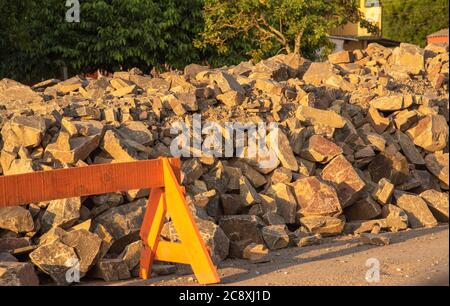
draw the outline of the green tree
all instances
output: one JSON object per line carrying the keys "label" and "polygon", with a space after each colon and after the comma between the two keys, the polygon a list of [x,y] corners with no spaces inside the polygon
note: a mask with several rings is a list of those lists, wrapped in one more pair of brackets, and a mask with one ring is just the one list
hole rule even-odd
{"label": "green tree", "polygon": [[257,58],[269,53],[278,52],[282,50],[288,53],[294,53],[312,56],[317,49],[328,45],[328,34],[331,29],[349,22],[360,22],[372,31],[376,28],[365,21],[359,9],[359,1],[351,0],[331,0],[327,1],[319,0],[205,0],[204,11],[205,29],[201,34],[201,39],[195,42],[198,47],[214,46],[220,54],[226,54],[233,51],[237,41],[248,40],[252,47],[245,50],[247,54]]}
{"label": "green tree", "polygon": [[449,2],[446,0],[386,0],[382,1],[383,11],[382,32],[385,37],[403,42],[409,42],[424,47],[426,44],[426,36],[443,28],[449,28]]}
{"label": "green tree", "polygon": [[148,72],[152,67],[166,64],[178,68],[201,59],[201,52],[192,45],[193,38],[203,29],[202,8],[202,0],[81,0],[80,23],[69,23],[64,20],[67,9],[65,0],[48,0],[44,1],[32,0],[0,0],[0,47],[0,78],[4,76],[26,81],[32,81],[56,76],[61,67],[68,67],[70,74],[89,72],[99,68],[111,71],[136,67]]}

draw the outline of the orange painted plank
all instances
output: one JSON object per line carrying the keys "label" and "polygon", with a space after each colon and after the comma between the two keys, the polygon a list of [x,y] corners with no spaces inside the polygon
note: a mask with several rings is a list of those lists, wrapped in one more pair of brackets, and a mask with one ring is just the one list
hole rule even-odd
{"label": "orange painted plank", "polygon": [[219,283],[220,279],[204,242],[200,234],[197,226],[190,212],[190,210],[184,197],[182,189],[168,160],[163,160],[164,170],[165,192],[167,209],[187,256],[189,262],[200,284],[210,284]]}
{"label": "orange painted plank", "polygon": [[[65,198],[83,196],[145,188],[163,187],[164,183],[162,159],[95,165],[83,167],[53,170],[6,176],[0,176],[0,207],[4,207]],[[179,160],[175,159],[169,161],[179,166]]]}
{"label": "orange painted plank", "polygon": [[170,262],[185,264],[190,264],[189,258],[187,257],[185,248],[182,243],[178,243],[163,241],[159,241],[156,251],[155,257],[154,259],[159,261]]}
{"label": "orange painted plank", "polygon": [[140,237],[144,244],[144,249],[141,255],[140,266],[140,277],[147,280],[150,276],[152,267],[162,228],[164,224],[166,212],[166,208],[164,192],[164,188],[152,188],[147,204],[146,210],[140,232]]}

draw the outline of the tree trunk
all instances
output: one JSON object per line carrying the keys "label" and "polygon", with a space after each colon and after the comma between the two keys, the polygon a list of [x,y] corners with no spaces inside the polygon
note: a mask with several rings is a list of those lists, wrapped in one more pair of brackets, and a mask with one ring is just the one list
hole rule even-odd
{"label": "tree trunk", "polygon": [[301,41],[303,34],[303,30],[296,35],[295,40],[294,50],[294,54],[298,54],[301,55]]}

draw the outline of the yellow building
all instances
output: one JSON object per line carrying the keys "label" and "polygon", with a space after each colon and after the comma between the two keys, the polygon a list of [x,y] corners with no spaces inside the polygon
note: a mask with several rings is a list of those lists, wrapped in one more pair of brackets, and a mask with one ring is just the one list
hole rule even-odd
{"label": "yellow building", "polygon": [[379,0],[360,0],[360,8],[366,19],[378,27],[380,35],[376,35],[369,33],[366,28],[362,28],[360,24],[348,23],[346,25],[336,28],[331,32],[330,39],[336,46],[335,51],[361,49],[365,49],[369,43],[374,42],[390,47],[397,46],[399,43],[395,41],[383,38],[382,37],[382,2]]}

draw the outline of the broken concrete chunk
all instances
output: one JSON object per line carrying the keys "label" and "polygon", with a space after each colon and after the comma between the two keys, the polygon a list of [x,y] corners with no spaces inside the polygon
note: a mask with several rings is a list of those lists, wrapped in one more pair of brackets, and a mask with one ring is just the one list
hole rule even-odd
{"label": "broken concrete chunk", "polygon": [[259,244],[263,243],[263,240],[261,232],[262,227],[264,227],[264,224],[261,219],[256,216],[252,215],[231,215],[222,217],[219,221],[219,225],[223,230],[228,238],[232,241],[243,241],[248,240],[255,243]]}
{"label": "broken concrete chunk", "polygon": [[103,279],[103,280],[108,282],[121,280],[125,280],[131,278],[131,274],[125,261],[119,258],[114,259],[103,259],[98,262],[92,271],[92,277]]}
{"label": "broken concrete chunk", "polygon": [[297,222],[296,214],[297,210],[297,203],[295,198],[289,186],[283,183],[279,183],[274,185],[270,186],[266,193],[274,199],[277,207],[277,213],[284,219],[287,224],[291,223],[292,224]]}
{"label": "broken concrete chunk", "polygon": [[307,216],[300,218],[300,224],[304,226],[309,232],[316,234],[320,234],[323,236],[332,236],[341,234],[344,229],[345,223],[341,218],[332,217],[328,216],[317,216],[311,215],[313,216]]}
{"label": "broken concrete chunk", "polygon": [[372,181],[377,182],[383,178],[385,178],[392,182],[395,185],[400,185],[404,183],[408,180],[410,174],[409,169],[408,163],[406,159],[400,152],[390,151],[386,150],[386,151],[379,153],[371,162],[368,167],[372,180]]}
{"label": "broken concrete chunk", "polygon": [[446,120],[444,116],[438,115],[427,115],[418,121],[413,127],[406,131],[406,134],[413,140],[414,144],[430,152],[438,151],[444,149],[448,143],[449,132],[449,128]]}
{"label": "broken concrete chunk", "polygon": [[402,68],[405,72],[414,75],[416,75],[423,71],[425,67],[424,58],[424,51],[419,47],[415,45],[405,43],[401,43],[400,47],[395,48],[392,54],[392,60],[395,65]]}
{"label": "broken concrete chunk", "polygon": [[53,227],[61,227],[66,229],[72,227],[80,217],[81,199],[77,197],[78,198],[69,198],[58,200],[51,201],[42,217],[42,227],[44,232],[48,230]]}
{"label": "broken concrete chunk", "polygon": [[9,230],[13,232],[19,233],[30,232],[34,230],[34,222],[30,212],[26,209],[19,206],[8,207],[0,208],[0,229],[4,229]]}
{"label": "broken concrete chunk", "polygon": [[90,232],[84,229],[79,229],[81,230],[76,230],[65,233],[62,237],[61,240],[64,244],[73,248],[78,256],[79,260],[79,268],[82,275],[86,274],[95,264],[99,258],[101,247],[102,241],[97,235]]}
{"label": "broken concrete chunk", "polygon": [[43,137],[46,130],[46,126],[45,121],[42,117],[36,116],[17,116],[12,119],[6,123],[1,132],[4,142],[10,143],[20,147],[37,147],[41,142]]}
{"label": "broken concrete chunk", "polygon": [[39,280],[37,276],[33,266],[31,263],[13,262],[6,262],[0,260],[0,286],[39,286]]}
{"label": "broken concrete chunk", "polygon": [[388,227],[390,231],[395,232],[407,229],[409,224],[408,221],[408,216],[403,209],[395,205],[389,204],[382,206],[382,217],[384,218],[386,226]]}
{"label": "broken concrete chunk", "polygon": [[306,106],[299,105],[296,112],[296,117],[302,122],[308,125],[316,125],[318,124],[335,128],[342,128],[345,126],[346,122],[341,116],[336,113],[332,111],[323,110]]}
{"label": "broken concrete chunk", "polygon": [[312,135],[308,140],[304,148],[300,153],[301,157],[307,160],[317,162],[323,163],[327,163],[337,156],[343,153],[342,149],[334,143],[319,135]]}
{"label": "broken concrete chunk", "polygon": [[345,208],[344,213],[348,221],[367,220],[374,219],[381,214],[381,207],[369,194],[367,196],[357,201],[349,207]]}
{"label": "broken concrete chunk", "polygon": [[448,187],[449,185],[449,153],[443,153],[437,152],[433,154],[428,154],[425,158],[426,166],[429,171],[443,183]]}
{"label": "broken concrete chunk", "polygon": [[328,61],[332,64],[337,64],[348,63],[352,62],[352,54],[348,51],[341,51],[328,55]]}
{"label": "broken concrete chunk", "polygon": [[416,147],[407,135],[403,134],[401,131],[397,130],[396,135],[398,142],[399,143],[401,147],[403,152],[410,162],[415,164],[418,165],[425,165],[425,161],[424,159]]}
{"label": "broken concrete chunk", "polygon": [[380,97],[375,99],[371,101],[370,105],[374,108],[381,111],[395,111],[404,109],[410,107],[413,103],[413,99],[410,97],[405,97],[401,95],[395,95],[397,96],[392,96]]}
{"label": "broken concrete chunk", "polygon": [[425,200],[431,211],[438,221],[443,222],[449,222],[449,197],[448,193],[439,192],[435,190],[430,189],[423,192],[419,195]]}
{"label": "broken concrete chunk", "polygon": [[[287,168],[293,171],[298,171],[298,164],[291,147],[288,139],[286,135],[279,129],[275,129],[270,132],[268,136],[269,142],[269,147],[275,152],[283,167]],[[277,143],[272,143],[269,141],[273,139],[277,139]],[[272,136],[275,132],[277,136]]]}
{"label": "broken concrete chunk", "polygon": [[287,247],[289,243],[289,237],[286,231],[286,229],[285,225],[269,225],[271,226],[266,226],[262,228],[262,235],[266,245],[271,250],[281,249]]}
{"label": "broken concrete chunk", "polygon": [[437,225],[437,221],[431,212],[426,203],[422,198],[416,195],[412,194],[397,192],[397,190],[394,194],[396,201],[396,205],[404,210],[408,216],[409,223],[412,228],[428,227],[432,227]]}
{"label": "broken concrete chunk", "polygon": [[258,194],[247,178],[245,176],[241,176],[239,180],[240,192],[241,201],[244,205],[245,206],[250,206],[254,204],[260,203],[260,199]]}
{"label": "broken concrete chunk", "polygon": [[116,254],[120,254],[125,247],[127,245],[139,239],[139,233],[144,215],[146,206],[146,199],[140,199],[134,202],[113,208],[108,210],[94,219],[94,223],[103,225],[109,234],[110,233],[114,241],[109,252]]}
{"label": "broken concrete chunk", "polygon": [[363,190],[366,185],[364,182],[350,163],[343,155],[339,155],[330,162],[322,171],[321,175],[322,179],[332,184],[336,190],[342,207],[346,207],[350,205],[356,201],[360,195],[361,191]]}
{"label": "broken concrete chunk", "polygon": [[370,107],[367,114],[367,119],[370,123],[373,128],[378,134],[382,134],[388,127],[390,123],[390,119],[382,116],[376,108]]}
{"label": "broken concrete chunk", "polygon": [[331,186],[321,181],[316,177],[307,177],[298,180],[293,184],[295,194],[300,210],[301,215],[306,216],[312,215],[333,216],[338,215],[343,211],[335,189]]}
{"label": "broken concrete chunk", "polygon": [[394,186],[388,179],[384,178],[383,178],[381,179],[380,179],[377,186],[374,190],[372,194],[373,198],[379,202],[380,204],[384,205],[388,204],[392,195],[394,191]]}
{"label": "broken concrete chunk", "polygon": [[79,262],[79,258],[73,248],[68,246],[57,240],[50,243],[40,246],[29,255],[32,262],[42,271],[50,276],[53,280],[53,281],[59,285],[65,285],[69,284],[68,279],[66,276],[70,269],[75,268]]}
{"label": "broken concrete chunk", "polygon": [[219,87],[223,94],[229,91],[234,91],[239,93],[243,95],[245,95],[245,91],[242,86],[238,83],[234,77],[229,74],[222,72],[218,72],[210,75],[210,79],[216,83]]}

